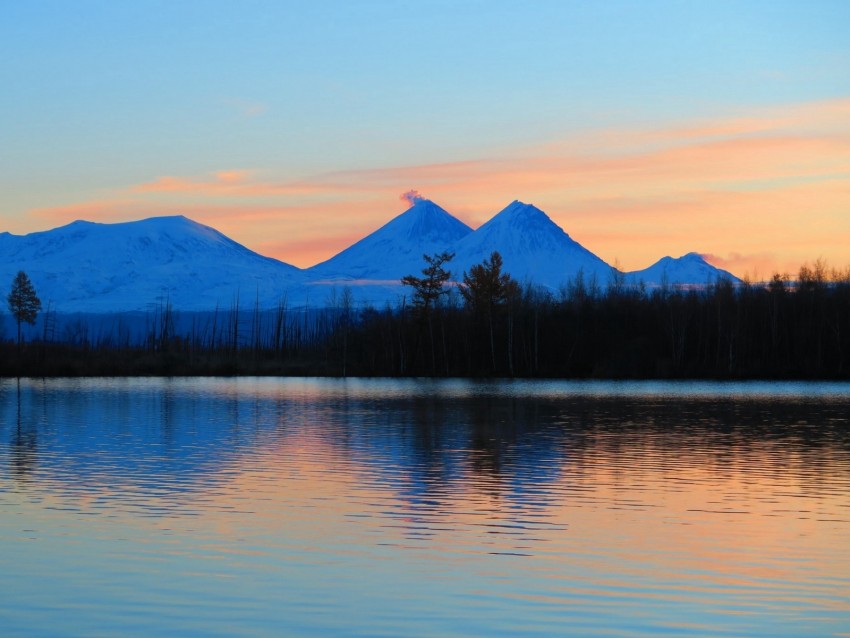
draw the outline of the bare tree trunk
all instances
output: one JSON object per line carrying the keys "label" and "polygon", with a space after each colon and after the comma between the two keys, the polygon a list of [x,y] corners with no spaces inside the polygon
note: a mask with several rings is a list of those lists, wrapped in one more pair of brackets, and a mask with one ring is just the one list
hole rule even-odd
{"label": "bare tree trunk", "polygon": [[538,321],[539,313],[535,308],[534,317],[534,371],[535,375],[539,374],[539,344]]}
{"label": "bare tree trunk", "polygon": [[507,341],[508,355],[508,364],[510,376],[514,377],[513,348],[513,314],[511,313],[508,317],[508,337]]}
{"label": "bare tree trunk", "polygon": [[430,346],[432,358],[432,374],[436,375],[436,357],[434,339],[432,320],[430,312],[428,316],[429,338]]}
{"label": "bare tree trunk", "polygon": [[440,321],[442,341],[442,346],[444,362],[445,374],[447,378],[449,375],[449,362],[447,352],[446,338],[445,327],[445,318],[441,314],[441,321]]}
{"label": "bare tree trunk", "polygon": [[494,334],[493,319],[492,312],[488,313],[489,327],[490,344],[491,358],[492,370],[494,374],[496,371],[495,344],[494,346]]}

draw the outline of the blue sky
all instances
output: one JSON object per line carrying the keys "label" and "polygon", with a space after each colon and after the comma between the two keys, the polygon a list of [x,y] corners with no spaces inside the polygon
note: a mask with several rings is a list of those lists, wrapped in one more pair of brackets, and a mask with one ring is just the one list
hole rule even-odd
{"label": "blue sky", "polygon": [[[850,2],[536,2],[526,6],[511,2],[31,2],[5,2],[0,23],[0,146],[0,229],[20,232],[40,230],[89,210],[103,222],[189,210],[191,216],[229,232],[245,244],[284,259],[299,254],[298,239],[330,256],[358,232],[364,234],[401,210],[397,194],[414,187],[475,226],[514,198],[538,203],[569,232],[582,222],[570,218],[571,194],[515,183],[516,192],[486,195],[478,177],[468,189],[440,190],[440,180],[417,182],[415,167],[486,161],[517,161],[554,152],[546,145],[573,145],[574,157],[621,152],[616,137],[741,119],[784,118],[783,110],[843,103],[850,95]],[[199,191],[139,196],[138,187],[164,177],[200,181],[233,170],[251,180],[279,184],[311,183],[310,193],[221,199]],[[314,188],[340,172],[405,169],[404,184],[383,178],[362,191]],[[836,148],[810,162],[823,168],[819,177],[846,178],[846,150]],[[836,141],[848,133],[839,123],[815,121],[818,134]],[[298,217],[324,209],[325,231],[305,229]],[[806,133],[806,117],[797,117],[794,130],[781,129],[776,136],[797,138]],[[629,154],[646,152],[660,143],[650,135],[643,143],[629,142]],[[293,240],[273,246],[263,239],[271,230]],[[746,253],[748,248],[717,246],[704,250]],[[588,246],[609,260],[605,245]]]}

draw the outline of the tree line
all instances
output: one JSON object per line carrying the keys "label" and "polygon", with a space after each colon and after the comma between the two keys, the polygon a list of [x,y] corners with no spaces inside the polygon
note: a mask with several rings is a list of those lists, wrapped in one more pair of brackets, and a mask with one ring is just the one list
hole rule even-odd
{"label": "tree line", "polygon": [[[349,340],[364,347],[349,356],[359,374],[593,378],[850,378],[850,271],[829,271],[822,261],[801,268],[795,280],[776,274],[767,284],[737,283],[722,279],[708,285],[685,287],[628,285],[617,275],[604,286],[579,274],[556,295],[519,283],[503,272],[501,257],[497,253],[465,274],[456,294],[447,286],[431,304],[416,301],[423,296],[413,277],[414,295],[412,305],[382,312],[364,311]],[[421,279],[429,280],[435,263],[429,261]]]}
{"label": "tree line", "polygon": [[603,283],[577,275],[556,293],[521,284],[505,272],[498,252],[468,270],[456,285],[449,280],[450,252],[424,256],[423,272],[401,279],[409,293],[397,306],[356,308],[349,288],[322,309],[298,313],[283,303],[274,311],[239,307],[238,298],[230,308],[183,332],[174,329],[171,306],[164,304],[141,339],[40,343],[23,350],[5,345],[5,363],[0,364],[0,374],[292,374],[346,376],[428,376],[584,378],[850,378],[850,271],[829,271],[821,261],[801,268],[795,279],[777,274],[768,282],[736,284],[724,279],[704,286],[686,288],[664,285],[653,287],[627,285],[620,276]]}

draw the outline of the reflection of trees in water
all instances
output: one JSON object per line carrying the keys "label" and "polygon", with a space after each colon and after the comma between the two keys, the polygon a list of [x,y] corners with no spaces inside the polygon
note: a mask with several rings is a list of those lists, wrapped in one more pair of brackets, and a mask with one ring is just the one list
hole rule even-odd
{"label": "reflection of trees in water", "polygon": [[462,483],[467,490],[523,505],[533,501],[543,506],[564,494],[548,487],[560,482],[592,483],[600,466],[623,479],[651,458],[660,465],[647,467],[647,471],[670,471],[686,466],[701,467],[717,473],[718,477],[752,470],[746,464],[760,463],[759,471],[780,476],[792,470],[818,481],[816,469],[832,462],[836,454],[850,454],[850,436],[846,403],[770,400],[579,397],[547,398],[476,397],[445,401],[428,397],[380,404],[382,419],[369,438],[371,462],[388,464],[390,484],[397,486],[399,495],[412,501],[443,493],[451,483]]}
{"label": "reflection of trees in water", "polygon": [[16,381],[16,424],[11,433],[10,446],[11,470],[17,480],[26,480],[34,471],[37,464],[38,439],[36,425],[33,419],[28,415],[24,417],[23,412],[20,377]]}
{"label": "reflection of trees in water", "polygon": [[[542,505],[561,496],[546,488],[562,480],[592,481],[595,466],[602,461],[626,475],[627,463],[638,465],[650,450],[674,462],[685,458],[694,463],[710,463],[722,474],[740,464],[741,453],[783,440],[810,450],[794,453],[817,464],[817,449],[832,446],[837,435],[847,445],[844,430],[823,425],[842,414],[847,405],[830,406],[816,403],[721,400],[694,400],[573,397],[524,398],[491,396],[448,398],[418,395],[406,398],[364,398],[348,396],[306,402],[277,400],[274,439],[284,441],[290,431],[305,429],[356,465],[368,466],[376,484],[389,489],[412,504],[438,501],[459,486],[472,493],[503,499],[520,505],[533,501]],[[246,453],[256,443],[246,442]],[[812,427],[799,425],[808,419]]]}
{"label": "reflection of trees in water", "polygon": [[36,428],[28,425],[23,425],[19,422],[15,430],[13,430],[10,443],[11,471],[17,479],[24,480],[34,473],[37,463],[38,440]]}
{"label": "reflection of trees in water", "polygon": [[833,479],[836,467],[850,465],[850,420],[847,403],[810,400],[785,401],[781,400],[694,399],[688,400],[654,399],[582,399],[570,401],[561,407],[559,417],[562,428],[572,434],[571,462],[567,470],[572,480],[592,484],[601,469],[617,483],[634,476],[634,471],[661,474],[692,470],[709,471],[719,480],[736,475],[782,480],[794,475],[800,482],[814,487]]}
{"label": "reflection of trees in water", "polygon": [[[99,389],[76,382],[58,388],[29,381],[15,402],[15,428],[9,428],[10,471],[20,479],[33,473],[42,447],[42,463],[60,463],[75,470],[61,476],[103,479],[112,471],[118,484],[153,486],[158,481],[168,481],[175,492],[207,488],[235,458],[264,454],[295,434],[308,435],[368,472],[362,474],[409,503],[441,500],[457,490],[522,506],[533,502],[542,506],[564,495],[549,486],[592,481],[599,464],[626,472],[628,463],[638,464],[650,452],[666,463],[706,463],[724,475],[754,458],[761,448],[787,449],[787,458],[774,453],[764,471],[787,472],[789,467],[809,469],[806,480],[819,481],[817,468],[838,458],[846,464],[850,446],[847,402],[585,397],[568,396],[524,397],[490,395],[441,397],[439,393],[381,397],[270,394],[266,396],[247,391],[212,394],[178,384],[120,384]],[[34,414],[39,400],[41,416]]]}
{"label": "reflection of trees in water", "polygon": [[336,426],[349,431],[346,438],[360,443],[348,446],[347,452],[357,462],[370,465],[380,482],[411,503],[437,499],[458,488],[492,497],[511,497],[521,493],[526,483],[544,483],[557,479],[562,443],[552,435],[553,414],[541,414],[538,404],[520,399],[483,397],[447,399],[417,396],[407,399],[386,400],[350,405],[344,423]]}
{"label": "reflection of trees in water", "polygon": [[545,465],[538,462],[541,456],[556,456],[561,442],[548,435],[547,429],[551,422],[545,413],[541,412],[541,404],[537,401],[498,398],[477,400],[468,405],[471,426],[470,445],[472,452],[470,467],[475,474],[495,480],[492,484],[497,485],[499,480],[511,481],[520,470],[532,473],[528,478],[545,482],[549,478],[543,472]]}

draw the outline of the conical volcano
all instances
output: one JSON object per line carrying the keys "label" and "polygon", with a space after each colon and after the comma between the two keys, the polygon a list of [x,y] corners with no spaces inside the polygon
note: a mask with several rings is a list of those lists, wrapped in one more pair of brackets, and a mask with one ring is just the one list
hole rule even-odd
{"label": "conical volcano", "polygon": [[456,278],[460,278],[463,271],[488,258],[493,251],[498,251],[503,258],[504,270],[520,282],[526,281],[555,290],[572,279],[581,271],[586,280],[594,276],[603,287],[609,282],[612,272],[611,266],[572,239],[541,210],[530,204],[514,201],[473,233],[460,240],[454,247],[456,256],[451,266]]}
{"label": "conical volcano", "polygon": [[380,228],[330,259],[307,270],[311,277],[335,280],[371,280],[397,283],[406,274],[418,274],[424,265],[423,255],[446,251],[456,242],[471,233],[472,229],[430,200],[420,199],[411,207]]}

